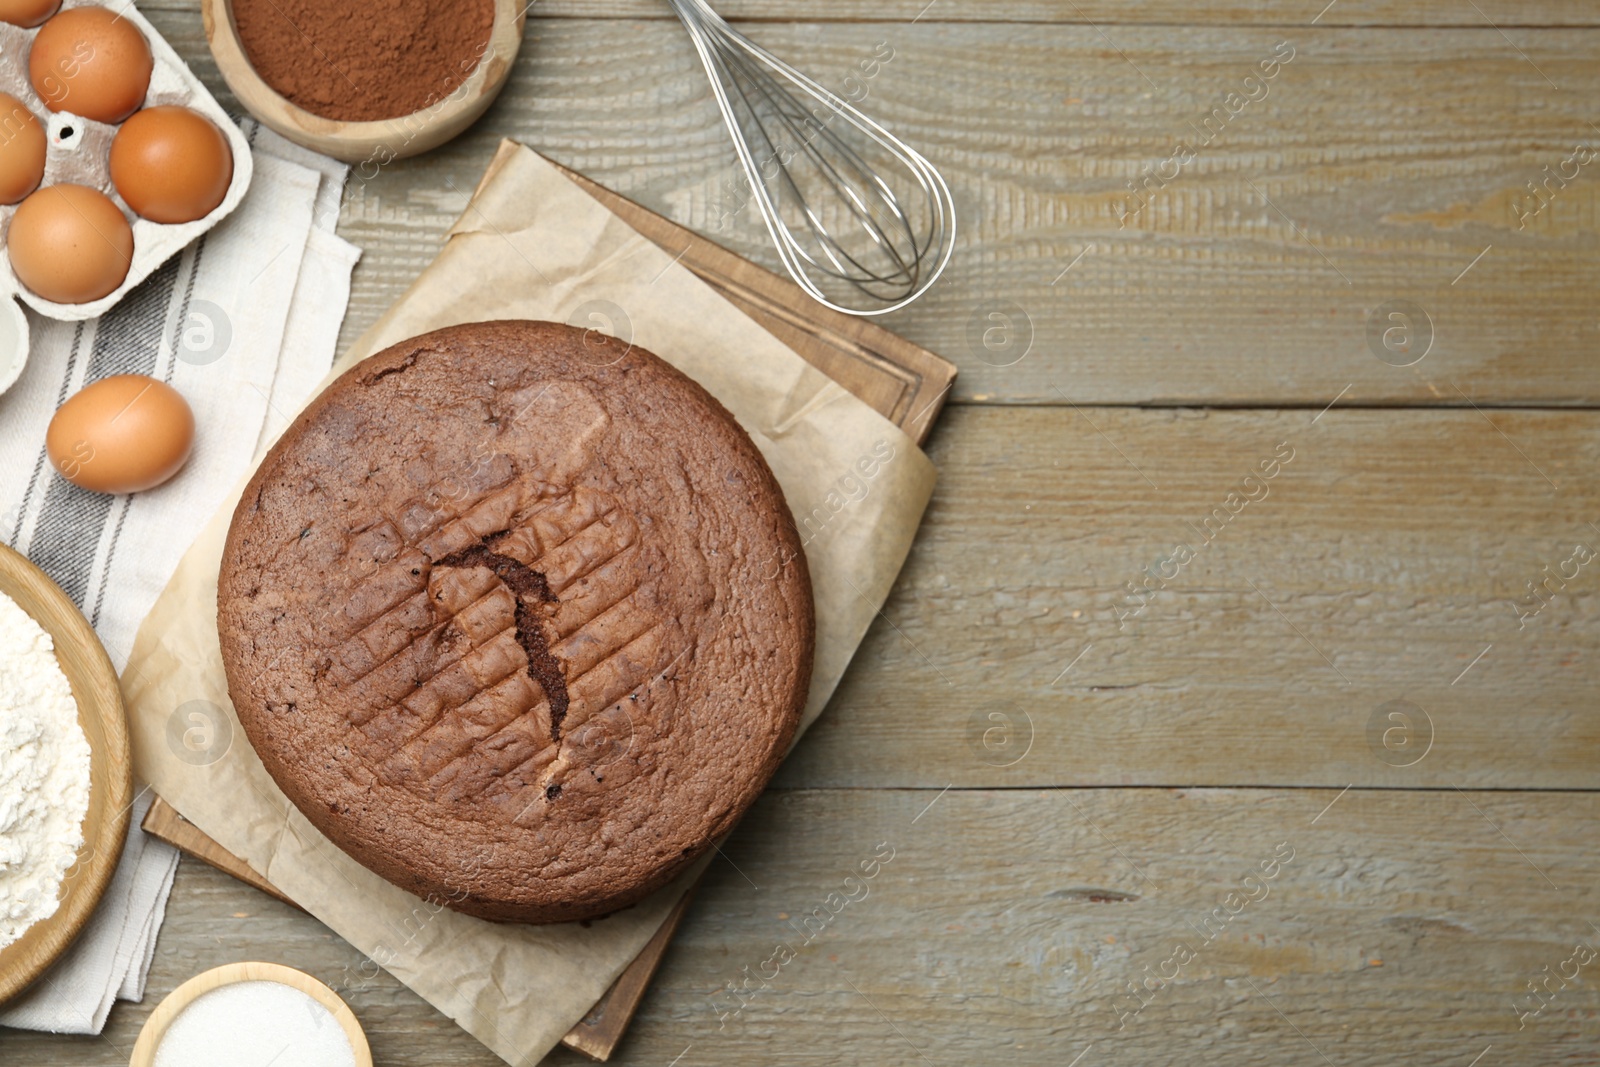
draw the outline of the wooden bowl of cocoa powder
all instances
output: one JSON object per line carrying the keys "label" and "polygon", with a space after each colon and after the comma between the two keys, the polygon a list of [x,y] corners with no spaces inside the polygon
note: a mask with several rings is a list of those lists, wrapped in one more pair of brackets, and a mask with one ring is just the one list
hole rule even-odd
{"label": "wooden bowl of cocoa powder", "polygon": [[370,0],[357,4],[329,3],[325,0],[201,0],[205,35],[223,78],[247,110],[267,126],[292,141],[350,163],[373,168],[432,149],[461,133],[487,109],[503,86],[521,45],[526,11],[525,0]]}

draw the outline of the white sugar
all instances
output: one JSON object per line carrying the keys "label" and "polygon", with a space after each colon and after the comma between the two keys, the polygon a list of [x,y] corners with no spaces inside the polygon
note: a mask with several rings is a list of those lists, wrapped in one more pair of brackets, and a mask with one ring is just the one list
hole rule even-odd
{"label": "white sugar", "polygon": [[355,1058],[349,1039],[332,1012],[309,994],[276,981],[247,981],[224,986],[201,995],[178,1014],[161,1039],[154,1058],[154,1067],[215,1067],[219,1064],[245,1067],[355,1067]]}

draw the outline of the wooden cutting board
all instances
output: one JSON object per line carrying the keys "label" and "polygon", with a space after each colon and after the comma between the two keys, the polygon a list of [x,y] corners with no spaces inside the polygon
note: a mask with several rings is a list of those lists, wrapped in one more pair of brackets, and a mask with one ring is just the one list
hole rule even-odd
{"label": "wooden cutting board", "polygon": [[[747,260],[567,168],[556,164],[569,179],[678,260],[789,347],[902,429],[919,444],[924,442],[956,378],[955,365],[893,334],[869,320],[841,314],[815,303],[794,283]],[[562,1044],[600,1062],[609,1059],[622,1038],[694,894],[690,890],[668,916],[656,934],[588,1014],[564,1037]],[[294,903],[249,867],[187,821],[173,808],[157,797],[142,824],[145,831],[287,903]],[[506,142],[483,179],[492,175],[511,142]]]}

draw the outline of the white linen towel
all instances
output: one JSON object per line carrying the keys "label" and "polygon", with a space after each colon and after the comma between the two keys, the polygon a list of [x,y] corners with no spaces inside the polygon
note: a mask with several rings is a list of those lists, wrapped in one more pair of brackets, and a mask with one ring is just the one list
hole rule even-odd
{"label": "white linen towel", "polygon": [[[136,631],[200,526],[212,515],[264,445],[285,426],[280,412],[296,411],[331,366],[359,249],[334,235],[347,167],[304,150],[246,119],[255,165],[251,188],[234,213],[162,267],[99,319],[69,324],[30,314],[31,352],[20,380],[0,398],[0,537],[42,567],[85,612],[119,672],[126,663]],[[40,982],[0,1008],[0,1025],[64,1033],[99,1034],[115,998],[140,1001],[177,863],[177,851],[138,829],[152,796],[140,790],[131,814],[130,836],[113,880],[83,933]],[[190,402],[197,423],[190,461],[169,483],[143,493],[113,497],[80,490],[54,473],[44,453],[45,428],[56,407],[86,384],[119,373],[143,373],[169,382]]]}

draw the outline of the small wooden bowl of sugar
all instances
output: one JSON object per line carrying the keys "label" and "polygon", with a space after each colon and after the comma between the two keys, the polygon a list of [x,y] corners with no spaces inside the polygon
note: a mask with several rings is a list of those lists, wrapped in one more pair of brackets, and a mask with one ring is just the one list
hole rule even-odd
{"label": "small wooden bowl of sugar", "polygon": [[166,997],[147,1020],[133,1049],[130,1067],[211,1067],[225,1063],[233,1067],[285,1067],[373,1067],[366,1035],[351,1010],[329,987],[297,969],[267,962],[241,962],[212,969],[186,981]]}

